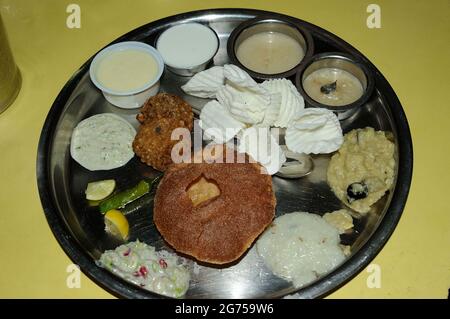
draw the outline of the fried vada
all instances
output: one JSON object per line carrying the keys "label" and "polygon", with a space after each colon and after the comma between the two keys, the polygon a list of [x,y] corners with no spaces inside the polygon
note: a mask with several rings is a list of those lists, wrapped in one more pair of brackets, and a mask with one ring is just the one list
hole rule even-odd
{"label": "fried vada", "polygon": [[142,108],[136,118],[141,124],[133,142],[133,150],[138,157],[146,164],[153,167],[158,170],[163,171],[172,163],[171,154],[172,147],[179,141],[171,139],[172,131],[177,128],[185,128],[191,131],[193,126],[193,116],[192,107],[178,96],[165,93],[159,93],[148,100]]}

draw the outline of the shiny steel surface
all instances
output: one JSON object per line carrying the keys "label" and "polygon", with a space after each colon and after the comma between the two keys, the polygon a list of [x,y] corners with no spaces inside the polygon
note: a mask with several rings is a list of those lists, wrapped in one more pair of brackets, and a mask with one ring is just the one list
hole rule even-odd
{"label": "shiny steel surface", "polygon": [[[395,187],[375,205],[370,213],[354,220],[354,233],[342,236],[342,243],[352,245],[352,254],[339,268],[299,291],[289,283],[271,274],[257,254],[254,246],[235,264],[222,267],[201,264],[198,273],[192,271],[191,285],[185,298],[274,298],[297,292],[301,298],[312,298],[322,296],[337,288],[360,271],[373,259],[392,233],[401,215],[407,196],[411,180],[412,162],[412,147],[408,124],[400,104],[392,88],[376,68],[364,57],[347,43],[326,31],[303,21],[289,18],[311,32],[316,44],[316,53],[328,51],[339,51],[358,56],[375,75],[376,87],[373,95],[353,116],[341,122],[344,132],[360,127],[371,126],[377,129],[389,131],[396,144],[397,176]],[[136,184],[142,177],[154,177],[159,173],[143,164],[135,157],[125,166],[114,170],[91,172],[81,167],[69,156],[69,143],[72,132],[77,123],[88,116],[104,112],[113,112],[125,118],[137,128],[136,111],[120,109],[109,104],[90,81],[88,73],[90,58],[68,82],[55,100],[43,127],[39,144],[37,162],[37,173],[39,192],[48,222],[57,239],[70,258],[90,277],[100,285],[119,296],[130,298],[155,298],[160,296],[131,285],[95,265],[95,261],[105,249],[114,249],[119,243],[104,233],[103,216],[94,208],[88,207],[84,198],[84,190],[88,182],[113,177],[121,188]],[[313,156],[314,166],[312,173],[302,178],[290,180],[274,176],[273,184],[277,199],[276,215],[297,211],[306,211],[320,215],[344,207],[326,184],[326,170],[330,155]],[[267,12],[243,9],[219,9],[186,13],[156,21],[130,32],[115,41],[136,40],[153,45],[160,32],[174,24],[190,21],[205,23],[215,30],[220,40],[220,47],[212,62],[216,65],[227,63],[227,39],[231,31],[241,22]],[[130,240],[139,239],[159,248],[169,249],[152,223],[152,201],[149,197],[127,214],[130,225]],[[207,100],[184,95],[179,87],[189,79],[166,71],[161,80],[161,90],[180,95],[199,112]],[[274,15],[279,19],[286,16]],[[193,260],[188,263],[193,267]]]}

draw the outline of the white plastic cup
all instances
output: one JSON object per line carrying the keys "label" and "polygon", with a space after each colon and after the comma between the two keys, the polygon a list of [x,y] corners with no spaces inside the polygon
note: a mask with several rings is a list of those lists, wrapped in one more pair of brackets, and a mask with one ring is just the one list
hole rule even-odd
{"label": "white plastic cup", "polygon": [[[101,90],[106,100],[115,106],[126,109],[132,109],[141,107],[149,97],[156,95],[158,93],[160,85],[160,79],[164,70],[164,62],[160,54],[156,49],[149,45],[141,42],[133,41],[125,41],[109,46],[102,50],[96,55],[91,63],[89,72],[91,80],[97,88]],[[122,92],[124,91],[118,92],[102,85],[98,80],[96,76],[97,65],[107,55],[114,51],[121,51],[129,49],[137,49],[146,52],[154,58],[158,66],[157,76],[140,88],[130,91]]]}
{"label": "white plastic cup", "polygon": [[164,61],[167,68],[175,74],[183,76],[192,76],[197,73],[204,70],[217,53],[219,48],[220,41],[218,35],[211,27],[198,23],[197,22],[179,24],[169,28],[161,33],[156,42],[156,47],[160,53]]}

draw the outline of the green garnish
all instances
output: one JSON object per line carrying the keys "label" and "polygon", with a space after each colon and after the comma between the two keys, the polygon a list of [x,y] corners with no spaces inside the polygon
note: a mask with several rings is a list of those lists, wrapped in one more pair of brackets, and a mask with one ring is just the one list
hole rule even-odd
{"label": "green garnish", "polygon": [[148,193],[155,182],[159,180],[159,176],[152,181],[150,183],[144,180],[140,181],[138,184],[131,188],[118,193],[110,197],[103,201],[99,205],[99,209],[102,214],[104,214],[110,210],[115,209],[122,208],[129,203],[139,198]]}

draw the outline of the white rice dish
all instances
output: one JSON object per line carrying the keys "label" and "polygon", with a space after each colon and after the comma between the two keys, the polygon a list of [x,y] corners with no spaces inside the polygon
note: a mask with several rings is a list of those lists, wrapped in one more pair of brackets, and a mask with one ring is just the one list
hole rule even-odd
{"label": "white rice dish", "polygon": [[120,167],[126,164],[134,155],[132,147],[132,143],[136,134],[136,131],[131,124],[119,116],[111,113],[104,113],[92,116],[81,121],[74,129],[71,140],[70,151],[72,158],[82,166],[87,169],[92,171],[101,170],[108,170]]}
{"label": "white rice dish", "polygon": [[293,212],[276,218],[273,223],[263,234],[257,242],[257,249],[259,254],[263,259],[270,270],[276,275],[289,281],[292,281],[294,286],[298,288],[307,285],[335,268],[344,261],[345,256],[339,245],[340,241],[338,230],[329,224],[318,215],[301,212]]}

